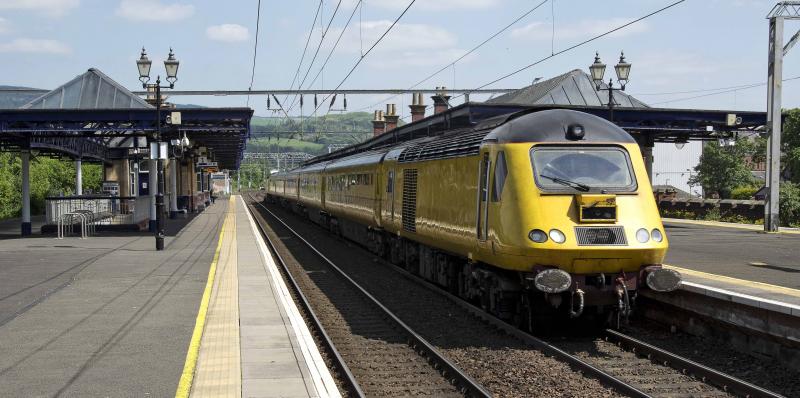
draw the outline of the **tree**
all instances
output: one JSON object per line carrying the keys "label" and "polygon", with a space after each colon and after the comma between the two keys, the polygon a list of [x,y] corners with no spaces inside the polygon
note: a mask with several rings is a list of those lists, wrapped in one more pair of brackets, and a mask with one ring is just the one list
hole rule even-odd
{"label": "tree", "polygon": [[795,183],[800,183],[800,108],[784,111],[783,125],[781,141],[781,149],[783,154],[782,165],[782,175],[786,176],[791,181]]}
{"label": "tree", "polygon": [[689,179],[689,185],[701,185],[707,195],[715,193],[721,198],[725,199],[729,198],[732,190],[741,186],[752,185],[753,177],[744,159],[752,150],[752,144],[744,140],[738,140],[734,146],[721,146],[714,142],[705,145],[699,163],[694,169],[698,173]]}

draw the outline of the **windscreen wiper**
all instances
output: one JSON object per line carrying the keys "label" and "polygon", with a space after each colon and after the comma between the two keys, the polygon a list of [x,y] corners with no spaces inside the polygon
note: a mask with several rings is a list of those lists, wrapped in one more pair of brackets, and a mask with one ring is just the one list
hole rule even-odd
{"label": "windscreen wiper", "polygon": [[557,177],[540,174],[540,176],[551,180],[554,182],[564,185],[569,186],[583,192],[588,192],[591,188],[590,186],[570,180],[564,179]]}

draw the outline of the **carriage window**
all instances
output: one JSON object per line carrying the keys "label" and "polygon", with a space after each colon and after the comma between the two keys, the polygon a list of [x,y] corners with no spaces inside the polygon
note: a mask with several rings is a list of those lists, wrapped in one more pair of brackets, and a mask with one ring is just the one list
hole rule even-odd
{"label": "carriage window", "polygon": [[501,200],[501,196],[507,174],[507,169],[505,156],[503,151],[499,151],[497,155],[494,173],[494,183],[492,193],[492,202],[498,202]]}

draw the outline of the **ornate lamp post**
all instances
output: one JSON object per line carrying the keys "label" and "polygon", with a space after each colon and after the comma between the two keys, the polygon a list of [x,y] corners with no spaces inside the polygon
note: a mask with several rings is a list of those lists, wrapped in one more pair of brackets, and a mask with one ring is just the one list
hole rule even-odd
{"label": "ornate lamp post", "polygon": [[[164,246],[164,216],[165,212],[164,197],[165,186],[164,175],[164,168],[162,152],[161,117],[161,88],[167,88],[172,89],[177,79],[177,75],[179,62],[175,57],[171,47],[168,57],[164,62],[166,73],[166,79],[170,85],[161,87],[160,75],[158,75],[155,84],[148,84],[150,78],[149,76],[152,63],[148,58],[145,49],[142,48],[140,59],[136,61],[142,87],[146,89],[151,88],[155,89],[156,117],[156,133],[153,138],[156,144],[155,148],[151,147],[151,157],[154,148],[156,150],[157,170],[156,217],[157,225],[155,230],[156,250],[163,250]],[[167,151],[163,151],[165,156]]]}
{"label": "ornate lamp post", "polygon": [[614,66],[620,88],[615,89],[613,85],[613,80],[610,78],[608,82],[608,86],[605,88],[600,86],[603,82],[606,65],[602,63],[599,57],[599,53],[597,53],[593,64],[589,67],[591,76],[597,91],[607,90],[609,95],[608,103],[607,105],[609,109],[609,120],[613,121],[613,108],[616,105],[613,98],[613,90],[620,90],[624,91],[630,74],[631,64],[625,61],[624,52],[622,52],[618,63]]}

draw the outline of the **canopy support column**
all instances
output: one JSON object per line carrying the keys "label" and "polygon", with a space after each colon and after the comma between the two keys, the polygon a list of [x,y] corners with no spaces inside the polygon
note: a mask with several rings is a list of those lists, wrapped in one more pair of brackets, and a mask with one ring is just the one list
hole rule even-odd
{"label": "canopy support column", "polygon": [[149,232],[155,232],[157,227],[157,218],[156,197],[158,180],[157,161],[154,159],[149,159],[148,164],[148,192],[150,199],[150,207]]}
{"label": "canopy support column", "polygon": [[75,168],[76,172],[75,181],[75,195],[79,196],[82,195],[82,161],[80,157],[75,160]]}
{"label": "canopy support column", "polygon": [[21,233],[22,236],[28,236],[32,234],[32,228],[30,214],[30,151],[24,150],[20,153],[21,161],[21,171],[22,193],[21,197],[22,203],[22,210]]}
{"label": "canopy support column", "polygon": [[172,158],[170,161],[170,218],[175,218],[178,212],[177,203],[177,195],[178,191],[177,186],[177,174],[179,171],[179,162],[177,158]]}

